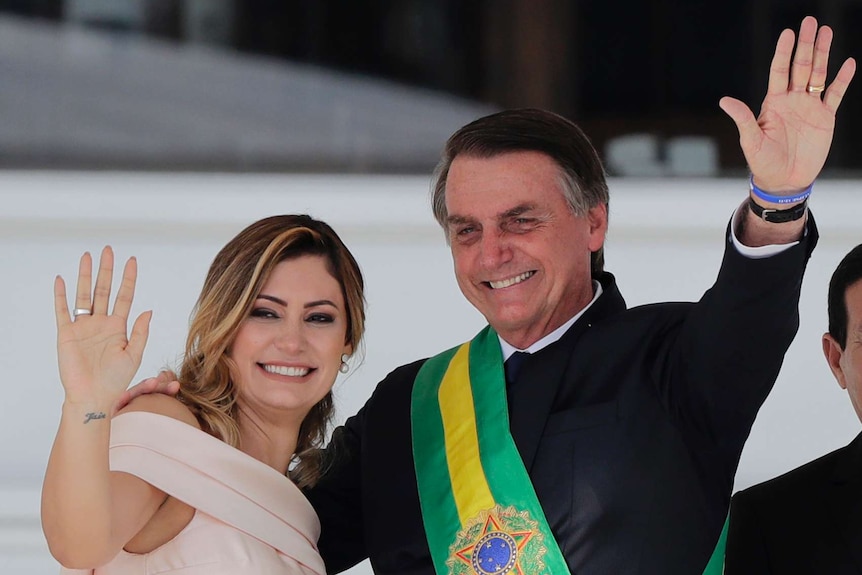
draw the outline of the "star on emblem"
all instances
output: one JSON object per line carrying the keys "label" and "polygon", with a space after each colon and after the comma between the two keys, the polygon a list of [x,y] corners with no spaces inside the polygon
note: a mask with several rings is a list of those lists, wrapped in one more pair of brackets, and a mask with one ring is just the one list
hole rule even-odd
{"label": "star on emblem", "polygon": [[534,534],[532,530],[509,532],[502,528],[499,521],[493,515],[489,514],[481,532],[475,542],[455,552],[455,556],[468,565],[472,566],[474,572],[478,575],[506,575],[510,573],[517,575],[524,575],[519,562],[521,551]]}

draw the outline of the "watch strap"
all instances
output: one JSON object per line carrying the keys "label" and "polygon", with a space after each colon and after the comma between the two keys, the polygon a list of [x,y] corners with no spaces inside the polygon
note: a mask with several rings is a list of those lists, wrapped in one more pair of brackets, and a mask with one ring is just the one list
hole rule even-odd
{"label": "watch strap", "polygon": [[807,210],[808,199],[787,209],[775,209],[765,208],[761,206],[751,197],[749,197],[749,208],[755,215],[767,222],[774,223],[783,223],[797,220],[804,216]]}

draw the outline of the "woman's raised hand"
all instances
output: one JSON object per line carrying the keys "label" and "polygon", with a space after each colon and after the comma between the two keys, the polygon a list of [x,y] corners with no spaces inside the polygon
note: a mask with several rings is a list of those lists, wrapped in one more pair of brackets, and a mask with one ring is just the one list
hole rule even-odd
{"label": "woman's raised hand", "polygon": [[128,317],[133,300],[137,273],[136,259],[131,258],[127,261],[112,312],[109,309],[114,260],[112,248],[106,246],[102,252],[94,289],[92,289],[92,257],[86,252],[80,260],[73,315],[68,308],[65,281],[59,275],[55,280],[54,289],[59,369],[62,383],[66,393],[66,402],[96,404],[112,411],[114,404],[129,384],[140,366],[148,335],[151,311],[139,315],[135,321],[129,337],[127,333]]}

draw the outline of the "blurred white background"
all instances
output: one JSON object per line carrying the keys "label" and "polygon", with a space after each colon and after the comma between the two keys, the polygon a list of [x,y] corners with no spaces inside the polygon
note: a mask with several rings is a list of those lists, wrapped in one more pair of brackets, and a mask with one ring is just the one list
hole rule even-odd
{"label": "blurred white background", "polygon": [[[0,171],[0,261],[4,270],[0,291],[0,367],[5,377],[0,437],[0,572],[28,574],[57,572],[43,541],[38,518],[39,491],[63,396],[57,376],[51,284],[56,273],[74,279],[79,254],[112,244],[119,259],[138,256],[140,273],[135,310],[154,309],[151,337],[139,376],[143,377],[175,362],[182,349],[188,318],[211,259],[226,241],[254,219],[278,213],[308,213],[333,225],[357,257],[367,281],[368,319],[365,360],[336,384],[339,422],[359,408],[381,378],[395,367],[467,340],[484,324],[482,318],[462,297],[455,282],[449,252],[428,208],[428,177],[152,174]],[[820,353],[820,337],[826,326],[826,290],[829,277],[842,256],[862,239],[862,199],[857,181],[818,181],[811,203],[822,234],[803,284],[800,331],[788,354],[778,384],[762,410],[746,448],[737,479],[737,489],[762,481],[849,442],[861,428],[846,396],[833,380]],[[726,221],[748,191],[745,179],[628,179],[611,180],[611,232],[606,246],[607,268],[615,274],[629,305],[668,300],[696,300],[712,282],[719,267]],[[351,573],[371,573],[366,564]]]}

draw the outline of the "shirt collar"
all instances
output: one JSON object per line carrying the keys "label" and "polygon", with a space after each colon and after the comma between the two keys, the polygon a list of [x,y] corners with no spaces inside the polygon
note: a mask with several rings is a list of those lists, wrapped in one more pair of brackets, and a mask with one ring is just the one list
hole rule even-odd
{"label": "shirt collar", "polygon": [[520,349],[513,346],[498,336],[502,351],[504,362],[513,354],[517,351],[530,353],[534,353],[559,340],[562,336],[595,302],[601,295],[603,291],[601,284],[593,280],[594,296],[588,304],[570,319],[562,325],[525,349]]}

